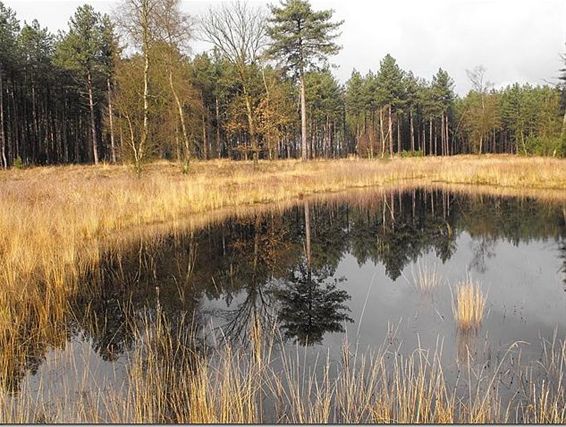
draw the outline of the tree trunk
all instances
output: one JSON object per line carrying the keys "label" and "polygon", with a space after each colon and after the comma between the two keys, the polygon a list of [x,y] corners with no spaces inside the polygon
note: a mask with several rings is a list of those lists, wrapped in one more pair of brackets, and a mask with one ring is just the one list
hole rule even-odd
{"label": "tree trunk", "polygon": [[175,137],[176,157],[177,161],[180,165],[182,163],[181,144],[179,138],[179,129],[177,123],[175,126]]}
{"label": "tree trunk", "polygon": [[206,116],[204,112],[203,111],[202,118],[202,125],[203,141],[204,159],[207,160],[209,156],[208,147],[207,129]]}
{"label": "tree trunk", "polygon": [[143,46],[142,46],[144,62],[144,66],[143,77],[144,81],[143,100],[143,124],[139,147],[139,157],[136,157],[135,169],[138,174],[141,174],[141,164],[143,160],[146,143],[149,136],[149,72],[150,68],[149,49],[150,26],[148,14],[149,14],[148,5],[144,0],[143,4],[142,17]]}
{"label": "tree trunk", "polygon": [[449,133],[449,118],[447,114],[445,116],[445,135],[446,147],[447,155],[450,156],[451,154],[451,147]]}
{"label": "tree trunk", "polygon": [[397,139],[398,153],[401,153],[402,149],[402,145],[400,129],[400,122],[398,114],[396,114],[397,128]]}
{"label": "tree trunk", "polygon": [[442,113],[441,118],[441,155],[443,155],[444,157],[445,152],[445,148],[444,129],[444,113]]}
{"label": "tree trunk", "polygon": [[3,92],[4,94],[3,83],[3,71],[0,63],[0,151],[2,163],[2,168],[7,168],[8,165],[6,155],[6,139],[4,127],[5,126],[4,107]]}
{"label": "tree trunk", "polygon": [[220,132],[220,123],[219,104],[218,97],[215,97],[215,105],[216,127],[216,142],[217,146],[218,158],[221,158],[222,152],[222,148]]}
{"label": "tree trunk", "polygon": [[175,88],[173,80],[173,69],[172,64],[169,64],[169,82],[171,91],[175,100],[179,117],[179,121],[181,125],[181,131],[183,140],[184,148],[184,158],[183,171],[187,171],[189,167],[191,158],[191,150],[190,143],[183,110],[183,106]]}
{"label": "tree trunk", "polygon": [[253,153],[253,157],[254,167],[257,167],[258,161],[258,154],[257,143],[255,133],[255,129],[252,108],[250,99],[247,93],[246,87],[244,89],[244,96],[245,100],[248,124],[249,137]]}
{"label": "tree trunk", "polygon": [[35,163],[38,159],[39,147],[39,134],[37,118],[36,101],[36,94],[35,83],[33,78],[31,82],[32,104],[32,116],[30,138],[29,142],[31,146],[32,159]]}
{"label": "tree trunk", "polygon": [[385,143],[386,145],[384,132],[383,125],[383,108],[380,108],[379,122],[380,126],[381,147],[382,151],[381,157],[384,158],[385,150]]}
{"label": "tree trunk", "polygon": [[415,145],[414,130],[413,113],[411,109],[410,114],[410,129],[411,147],[411,151],[414,152],[415,152]]}
{"label": "tree trunk", "polygon": [[92,144],[93,156],[95,165],[99,163],[96,129],[95,114],[94,109],[93,88],[92,77],[90,71],[87,74],[87,85],[89,101],[90,119],[90,124],[92,140]]}
{"label": "tree trunk", "polygon": [[430,118],[429,121],[429,155],[432,155],[433,153],[433,127],[432,118]]}
{"label": "tree trunk", "polygon": [[114,134],[113,117],[112,91],[111,85],[110,78],[107,78],[107,87],[108,105],[109,125],[111,148],[112,163],[116,163],[117,160],[116,155],[116,151]]}
{"label": "tree trunk", "polygon": [[315,118],[311,117],[311,121],[310,130],[311,130],[310,134],[310,138],[308,138],[307,151],[307,159],[310,159],[314,157],[313,154],[313,146],[315,142],[316,134],[317,130],[315,126],[314,119]]}
{"label": "tree trunk", "polygon": [[300,95],[301,117],[301,150],[302,160],[307,160],[307,126],[306,103],[306,91],[305,86],[304,75],[305,74],[301,73],[300,78]]}
{"label": "tree trunk", "polygon": [[391,105],[389,105],[388,108],[388,134],[389,140],[390,156],[393,157],[394,148],[393,146],[392,119],[392,112]]}
{"label": "tree trunk", "polygon": [[310,270],[311,260],[311,231],[309,202],[306,199],[304,202],[305,228],[305,252],[307,264]]}

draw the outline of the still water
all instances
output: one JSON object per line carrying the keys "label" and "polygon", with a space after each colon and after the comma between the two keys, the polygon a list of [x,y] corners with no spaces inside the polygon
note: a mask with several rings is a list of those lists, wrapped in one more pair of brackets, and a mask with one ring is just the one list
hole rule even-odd
{"label": "still water", "polygon": [[[457,375],[459,363],[464,358],[488,366],[499,365],[503,359],[533,361],[541,359],[541,341],[563,336],[566,329],[566,202],[544,202],[533,199],[473,195],[437,190],[416,189],[389,193],[367,190],[349,196],[304,200],[289,208],[229,218],[214,224],[184,232],[173,231],[135,241],[122,249],[103,252],[100,268],[85,279],[84,289],[71,303],[74,315],[68,324],[68,342],[61,348],[44,350],[25,371],[18,373],[16,383],[37,384],[66,387],[89,376],[97,386],[113,387],[128,368],[127,356],[135,342],[125,321],[127,309],[139,313],[159,307],[171,318],[189,315],[201,328],[204,339],[216,346],[227,340],[239,346],[247,346],[251,322],[259,322],[263,329],[282,337],[287,347],[304,354],[304,363],[313,363],[319,353],[333,361],[339,360],[345,341],[362,353],[386,345],[401,353],[409,353],[418,348],[433,349],[441,347],[446,375]],[[455,285],[468,279],[478,283],[487,300],[481,329],[472,334],[459,333],[453,314]],[[436,274],[433,286],[422,288],[422,276]],[[515,343],[511,357],[507,351]],[[76,356],[71,364],[69,354]]]}

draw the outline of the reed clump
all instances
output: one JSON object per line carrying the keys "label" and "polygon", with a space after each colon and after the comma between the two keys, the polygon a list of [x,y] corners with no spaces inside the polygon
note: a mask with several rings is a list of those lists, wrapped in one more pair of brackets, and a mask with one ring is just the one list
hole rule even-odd
{"label": "reed clump", "polygon": [[464,332],[467,331],[477,330],[481,325],[484,314],[486,299],[482,292],[481,288],[478,283],[468,280],[457,285],[456,290],[456,294],[454,308],[454,316],[459,330]]}

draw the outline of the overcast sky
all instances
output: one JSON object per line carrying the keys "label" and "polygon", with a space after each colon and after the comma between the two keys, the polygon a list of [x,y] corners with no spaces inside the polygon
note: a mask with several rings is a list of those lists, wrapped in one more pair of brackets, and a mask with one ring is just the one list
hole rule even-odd
{"label": "overcast sky", "polygon": [[[555,83],[562,64],[560,54],[566,52],[566,0],[372,0],[311,0],[315,9],[335,9],[335,18],[345,20],[339,42],[343,49],[332,61],[337,67],[334,72],[341,82],[346,82],[354,67],[365,74],[369,69],[376,70],[382,57],[388,53],[394,56],[402,68],[428,79],[442,66],[455,80],[457,93],[464,94],[470,87],[465,71],[481,64],[487,69],[487,77],[497,88],[513,82],[528,82],[536,84]],[[31,21],[35,18],[53,32],[67,28],[68,20],[78,5],[89,3],[99,11],[112,14],[119,2],[107,0],[0,0],[16,11],[19,20]],[[209,6],[220,1],[182,0],[182,9],[195,16],[205,12]],[[195,51],[203,50],[203,44],[196,44]],[[256,0],[252,3],[263,4],[268,2]]]}

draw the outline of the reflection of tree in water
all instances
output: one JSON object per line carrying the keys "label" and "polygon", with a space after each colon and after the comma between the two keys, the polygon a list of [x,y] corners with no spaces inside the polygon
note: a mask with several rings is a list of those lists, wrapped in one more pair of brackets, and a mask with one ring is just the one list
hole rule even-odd
{"label": "reflection of tree in water", "polygon": [[432,249],[443,262],[449,259],[456,250],[456,234],[454,229],[458,206],[454,202],[454,196],[442,191],[429,192],[422,190],[413,190],[409,192],[383,194],[381,203],[370,210],[361,207],[351,213],[351,230],[349,236],[352,253],[361,265],[369,258],[376,264],[380,263],[384,265],[387,275],[395,281],[407,264],[416,262],[422,255]]}
{"label": "reflection of tree in water", "polygon": [[[461,230],[467,230],[473,237],[488,236],[494,240],[501,237],[513,239],[523,236],[534,238],[563,233],[564,225],[556,224],[558,209],[533,202],[485,197],[466,197],[442,191],[413,190],[408,192],[382,194],[366,202],[352,205],[342,202],[319,203],[306,210],[296,207],[281,214],[273,213],[230,219],[222,224],[183,235],[161,237],[154,241],[144,243],[107,261],[103,273],[105,285],[94,299],[81,302],[84,307],[88,304],[103,324],[92,328],[97,339],[94,344],[103,357],[111,358],[128,348],[129,336],[122,330],[123,312],[120,307],[131,298],[136,307],[155,306],[155,286],[160,286],[164,311],[172,317],[183,311],[195,311],[203,297],[214,300],[223,299],[227,306],[223,312],[225,333],[234,337],[246,337],[252,327],[270,328],[281,305],[301,304],[309,299],[318,301],[318,309],[322,310],[321,298],[327,298],[339,311],[347,298],[330,282],[343,254],[349,251],[363,264],[367,259],[383,264],[389,277],[396,279],[408,263],[415,261],[432,249],[443,262],[449,259],[456,249],[456,239]],[[287,315],[279,312],[279,319]]]}
{"label": "reflection of tree in water", "polygon": [[335,269],[328,268],[328,264],[324,264],[326,268],[322,271],[313,268],[310,210],[308,202],[304,202],[305,233],[304,245],[305,257],[291,273],[289,279],[279,288],[274,291],[280,307],[278,316],[285,338],[294,339],[301,345],[313,345],[321,342],[325,333],[330,332],[345,332],[344,323],[354,321],[346,314],[351,310],[343,303],[351,297],[346,291],[337,289],[338,278],[331,282],[327,282],[328,277],[334,274]]}
{"label": "reflection of tree in water", "polygon": [[494,249],[496,242],[494,239],[486,238],[480,238],[482,239],[472,241],[472,245],[473,257],[470,263],[469,268],[474,269],[479,273],[485,273],[486,269],[486,258],[490,259],[494,257],[495,253]]}
{"label": "reflection of tree in water", "polygon": [[280,306],[278,317],[286,338],[295,340],[302,345],[311,345],[321,343],[326,332],[345,332],[344,323],[354,321],[348,316],[349,309],[344,303],[351,298],[346,291],[337,289],[338,278],[329,283],[324,275],[320,276],[315,272],[311,271],[302,263],[292,274],[288,282],[274,291],[276,297]]}
{"label": "reflection of tree in water", "polygon": [[195,238],[193,233],[182,236],[170,235],[152,239],[141,239],[126,250],[118,253],[111,251],[104,256],[97,270],[97,274],[92,274],[85,278],[85,284],[71,302],[71,310],[74,315],[68,326],[72,333],[91,343],[93,349],[103,360],[112,361],[133,348],[136,340],[136,330],[140,316],[150,314],[148,318],[153,320],[158,305],[169,320],[172,328],[176,327],[175,322],[183,316],[192,318],[192,324],[198,325],[199,295],[187,291],[191,287],[190,276],[194,262]]}
{"label": "reflection of tree in water", "polygon": [[[246,221],[246,232],[240,234],[238,238],[231,238],[229,245],[232,261],[229,276],[221,274],[218,276],[229,280],[233,286],[235,279],[239,284],[240,294],[243,300],[237,304],[235,308],[227,308],[222,315],[226,321],[221,327],[221,334],[227,338],[236,342],[241,346],[246,346],[250,344],[250,336],[257,334],[262,330],[272,329],[275,321],[271,289],[274,278],[284,273],[293,259],[291,243],[293,241],[292,232],[285,227],[281,217],[272,215],[263,216],[258,215]],[[222,286],[222,278],[218,283]]]}

